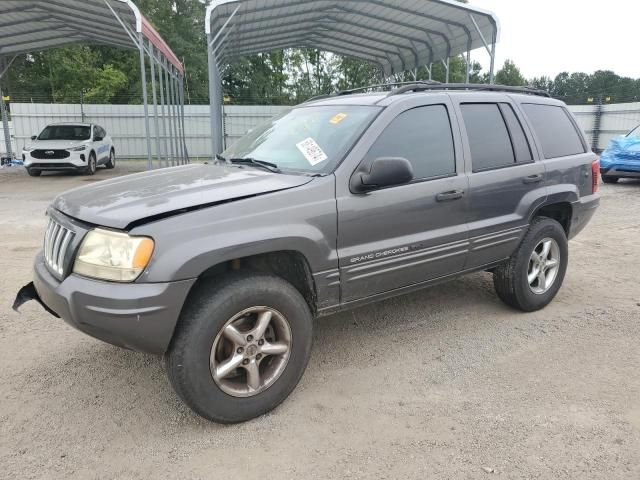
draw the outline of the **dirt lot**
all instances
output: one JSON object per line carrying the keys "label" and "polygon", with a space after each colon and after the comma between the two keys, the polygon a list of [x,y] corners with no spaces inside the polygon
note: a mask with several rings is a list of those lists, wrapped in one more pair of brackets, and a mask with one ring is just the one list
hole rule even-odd
{"label": "dirt lot", "polygon": [[554,304],[542,312],[524,315],[508,309],[496,299],[489,274],[477,274],[436,288],[318,321],[313,357],[298,389],[280,408],[266,416],[242,425],[223,427],[201,420],[180,403],[168,384],[159,358],[128,352],[93,340],[29,304],[20,316],[9,309],[17,289],[30,281],[30,264],[43,239],[45,208],[57,192],[114,175],[101,170],[94,178],[79,176],[46,176],[30,179],[22,170],[0,170],[0,365],[0,477],[9,479],[104,478],[279,478],[543,478],[547,479],[640,478],[640,181],[603,187],[603,205],[593,223],[571,246],[572,258],[566,282]]}

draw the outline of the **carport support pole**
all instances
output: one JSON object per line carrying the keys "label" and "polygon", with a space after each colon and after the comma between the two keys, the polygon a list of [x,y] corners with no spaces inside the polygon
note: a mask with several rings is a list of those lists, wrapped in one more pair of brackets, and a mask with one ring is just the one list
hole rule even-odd
{"label": "carport support pole", "polygon": [[179,133],[176,139],[177,143],[177,149],[179,153],[180,157],[180,165],[184,165],[184,155],[182,142],[181,140],[183,135],[180,118],[180,107],[178,85],[178,72],[174,68],[174,75],[173,79],[175,100],[176,120],[176,131]]}
{"label": "carport support pole", "polygon": [[164,69],[162,61],[162,57],[160,57],[158,64],[159,67],[158,74],[160,85],[161,117],[162,115],[162,136],[164,149],[165,161],[165,166],[169,168],[169,148],[167,138],[167,133],[168,131],[166,114],[167,116],[166,107],[166,103],[165,99],[166,95],[164,84],[164,72],[163,74]]}
{"label": "carport support pole", "polygon": [[175,157],[176,165],[180,165],[180,160],[179,156],[180,154],[177,140],[179,136],[179,132],[177,128],[176,118],[175,99],[175,88],[172,68],[170,64],[169,67],[170,96],[171,100],[170,104],[171,116],[171,122],[173,134],[172,143],[173,143],[172,148],[175,153]]}
{"label": "carport support pole", "polygon": [[155,63],[154,52],[155,48],[151,40],[149,40],[149,59],[150,61],[153,97],[154,111],[155,135],[156,150],[156,154],[158,161],[158,166],[161,167],[162,165],[162,158],[160,148],[160,140],[158,112],[157,94],[157,90],[155,70]]}
{"label": "carport support pole", "polygon": [[497,26],[493,34],[491,50],[490,80],[489,81],[490,85],[495,83],[495,60],[496,54],[497,32]]}
{"label": "carport support pole", "polygon": [[219,73],[213,51],[213,38],[211,34],[207,34],[208,52],[209,84],[210,108],[212,157],[214,160],[217,154],[222,153],[222,117],[221,102],[222,98],[221,89],[221,83]]}
{"label": "carport support pole", "polygon": [[139,32],[139,43],[138,45],[140,57],[142,92],[144,107],[145,122],[146,140],[147,148],[148,170],[153,169],[151,146],[150,124],[149,117],[149,109],[147,93],[147,84],[145,60],[144,39],[142,32]]}
{"label": "carport support pole", "polygon": [[177,102],[176,106],[178,115],[177,120],[180,133],[179,140],[178,138],[182,159],[181,163],[182,165],[186,164],[186,160],[184,140],[184,136],[185,134],[183,126],[182,117],[182,108],[181,93],[180,86],[181,88],[180,75],[176,68],[176,77],[175,81]]}
{"label": "carport support pole", "polygon": [[173,127],[171,105],[171,100],[170,81],[168,68],[166,60],[164,63],[164,69],[165,81],[167,97],[167,117],[169,138],[168,139],[169,148],[168,152],[170,152],[171,166],[175,166],[175,154],[173,138]]}
{"label": "carport support pole", "polygon": [[[5,143],[6,153],[9,158],[13,159],[12,145],[10,135],[8,115],[4,101],[4,94],[0,85],[0,106],[3,128]],[[0,81],[8,69],[8,66],[5,58],[0,57]]]}
{"label": "carport support pole", "polygon": [[189,157],[186,140],[185,115],[185,90],[184,73],[180,78],[180,96],[181,114],[181,118],[183,135],[182,139],[183,143],[183,150],[185,157],[185,163],[189,163]]}

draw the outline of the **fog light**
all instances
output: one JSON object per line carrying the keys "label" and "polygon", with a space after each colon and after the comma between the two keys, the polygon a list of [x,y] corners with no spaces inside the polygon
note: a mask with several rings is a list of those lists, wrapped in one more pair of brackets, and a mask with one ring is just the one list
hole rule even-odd
{"label": "fog light", "polygon": [[81,154],[80,157],[81,161],[85,162],[86,161],[85,159],[85,155],[83,154]]}

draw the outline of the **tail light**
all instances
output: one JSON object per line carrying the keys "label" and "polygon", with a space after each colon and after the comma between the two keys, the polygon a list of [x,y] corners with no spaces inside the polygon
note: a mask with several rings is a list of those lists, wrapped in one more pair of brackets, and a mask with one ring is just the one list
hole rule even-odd
{"label": "tail light", "polygon": [[600,160],[598,159],[592,163],[592,193],[596,193],[599,191],[600,177]]}

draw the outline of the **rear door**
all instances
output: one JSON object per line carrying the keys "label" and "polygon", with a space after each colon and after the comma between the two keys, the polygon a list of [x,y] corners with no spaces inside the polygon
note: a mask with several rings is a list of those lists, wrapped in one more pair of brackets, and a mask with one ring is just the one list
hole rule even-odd
{"label": "rear door", "polygon": [[415,178],[412,183],[362,194],[351,193],[348,186],[350,175],[358,168],[358,163],[354,164],[345,176],[337,175],[338,247],[343,303],[349,302],[418,284],[462,270],[468,251],[468,239],[465,218],[468,184],[461,153],[461,145],[450,99],[445,95],[429,95],[427,104],[424,96],[419,104],[406,105],[401,109],[388,108],[368,132],[371,141],[362,140],[354,152],[358,162],[370,162],[379,157],[404,157],[412,163]]}
{"label": "rear door", "polygon": [[531,137],[520,117],[520,112],[507,95],[482,94],[471,97],[475,102],[461,96],[465,100],[456,102],[464,133],[466,165],[469,176],[469,206],[467,218],[470,238],[470,252],[466,268],[475,268],[508,258],[518,245],[528,226],[530,214],[546,199],[545,166],[536,158],[537,153],[532,147]]}
{"label": "rear door", "polygon": [[101,126],[95,125],[94,128],[94,147],[97,154],[97,159],[99,164],[105,163],[108,161],[109,151],[110,146],[106,138],[106,132]]}

